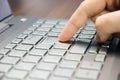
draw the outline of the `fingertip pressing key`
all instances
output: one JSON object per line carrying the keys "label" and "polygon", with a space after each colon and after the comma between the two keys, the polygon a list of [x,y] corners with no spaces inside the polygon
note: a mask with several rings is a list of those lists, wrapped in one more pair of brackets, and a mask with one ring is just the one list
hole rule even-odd
{"label": "fingertip pressing key", "polygon": [[60,42],[64,42],[68,41],[73,37],[71,36],[75,36],[74,35],[77,31],[78,29],[76,27],[75,28],[73,24],[69,23],[70,24],[66,24],[65,28],[63,29],[58,38],[58,39]]}

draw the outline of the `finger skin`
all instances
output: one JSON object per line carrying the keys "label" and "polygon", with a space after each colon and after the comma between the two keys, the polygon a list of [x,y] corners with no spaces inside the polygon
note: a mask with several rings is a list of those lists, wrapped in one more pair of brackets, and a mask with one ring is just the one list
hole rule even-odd
{"label": "finger skin", "polygon": [[110,11],[105,10],[100,13],[92,17],[91,16],[91,20],[95,23],[95,22],[98,17],[111,12],[108,12]]}
{"label": "finger skin", "polygon": [[81,2],[81,4],[72,16],[68,22],[65,26],[61,33],[60,34],[58,38],[59,41],[66,41],[70,40],[75,33],[79,30],[79,28],[83,26],[90,17],[94,16],[99,13],[103,11],[105,7],[106,3],[106,1],[104,0],[85,0],[85,2],[84,0],[82,4]]}
{"label": "finger skin", "polygon": [[97,36],[98,34],[97,38],[97,41],[102,42],[106,41],[112,34],[119,33],[120,31],[120,11],[116,11],[114,12],[108,13],[101,16],[96,19],[96,23],[95,23],[97,31]]}

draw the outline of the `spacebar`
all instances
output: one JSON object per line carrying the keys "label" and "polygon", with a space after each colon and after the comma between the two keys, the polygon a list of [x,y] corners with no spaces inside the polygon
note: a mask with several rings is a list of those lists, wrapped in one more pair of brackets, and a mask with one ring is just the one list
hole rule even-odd
{"label": "spacebar", "polygon": [[86,42],[82,42],[78,41],[80,42],[76,42],[70,50],[70,53],[73,53],[84,54],[87,49],[89,45],[90,44]]}

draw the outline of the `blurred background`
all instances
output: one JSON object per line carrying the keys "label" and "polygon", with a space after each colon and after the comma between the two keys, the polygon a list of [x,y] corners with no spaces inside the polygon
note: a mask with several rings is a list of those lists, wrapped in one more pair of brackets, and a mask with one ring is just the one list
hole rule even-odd
{"label": "blurred background", "polygon": [[45,18],[45,17],[50,18],[69,18],[77,8],[79,5],[83,0],[9,0],[10,4],[11,7],[14,15],[16,16],[20,15],[25,16],[35,16]]}

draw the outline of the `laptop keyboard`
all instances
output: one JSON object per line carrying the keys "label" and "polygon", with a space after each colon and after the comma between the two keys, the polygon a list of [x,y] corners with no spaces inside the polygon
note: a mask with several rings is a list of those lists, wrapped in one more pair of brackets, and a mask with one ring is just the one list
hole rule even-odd
{"label": "laptop keyboard", "polygon": [[6,45],[3,49],[0,50],[0,80],[98,80],[100,75],[100,73],[104,64],[109,47],[110,43],[110,40],[103,44],[97,43],[95,40],[96,28],[95,30],[94,24],[90,21],[87,22],[85,26],[81,28],[69,42],[64,43],[58,42],[57,38],[67,21],[68,20],[55,20],[49,19],[43,20],[45,19],[40,19],[33,24],[26,30],[19,35],[12,41]]}

